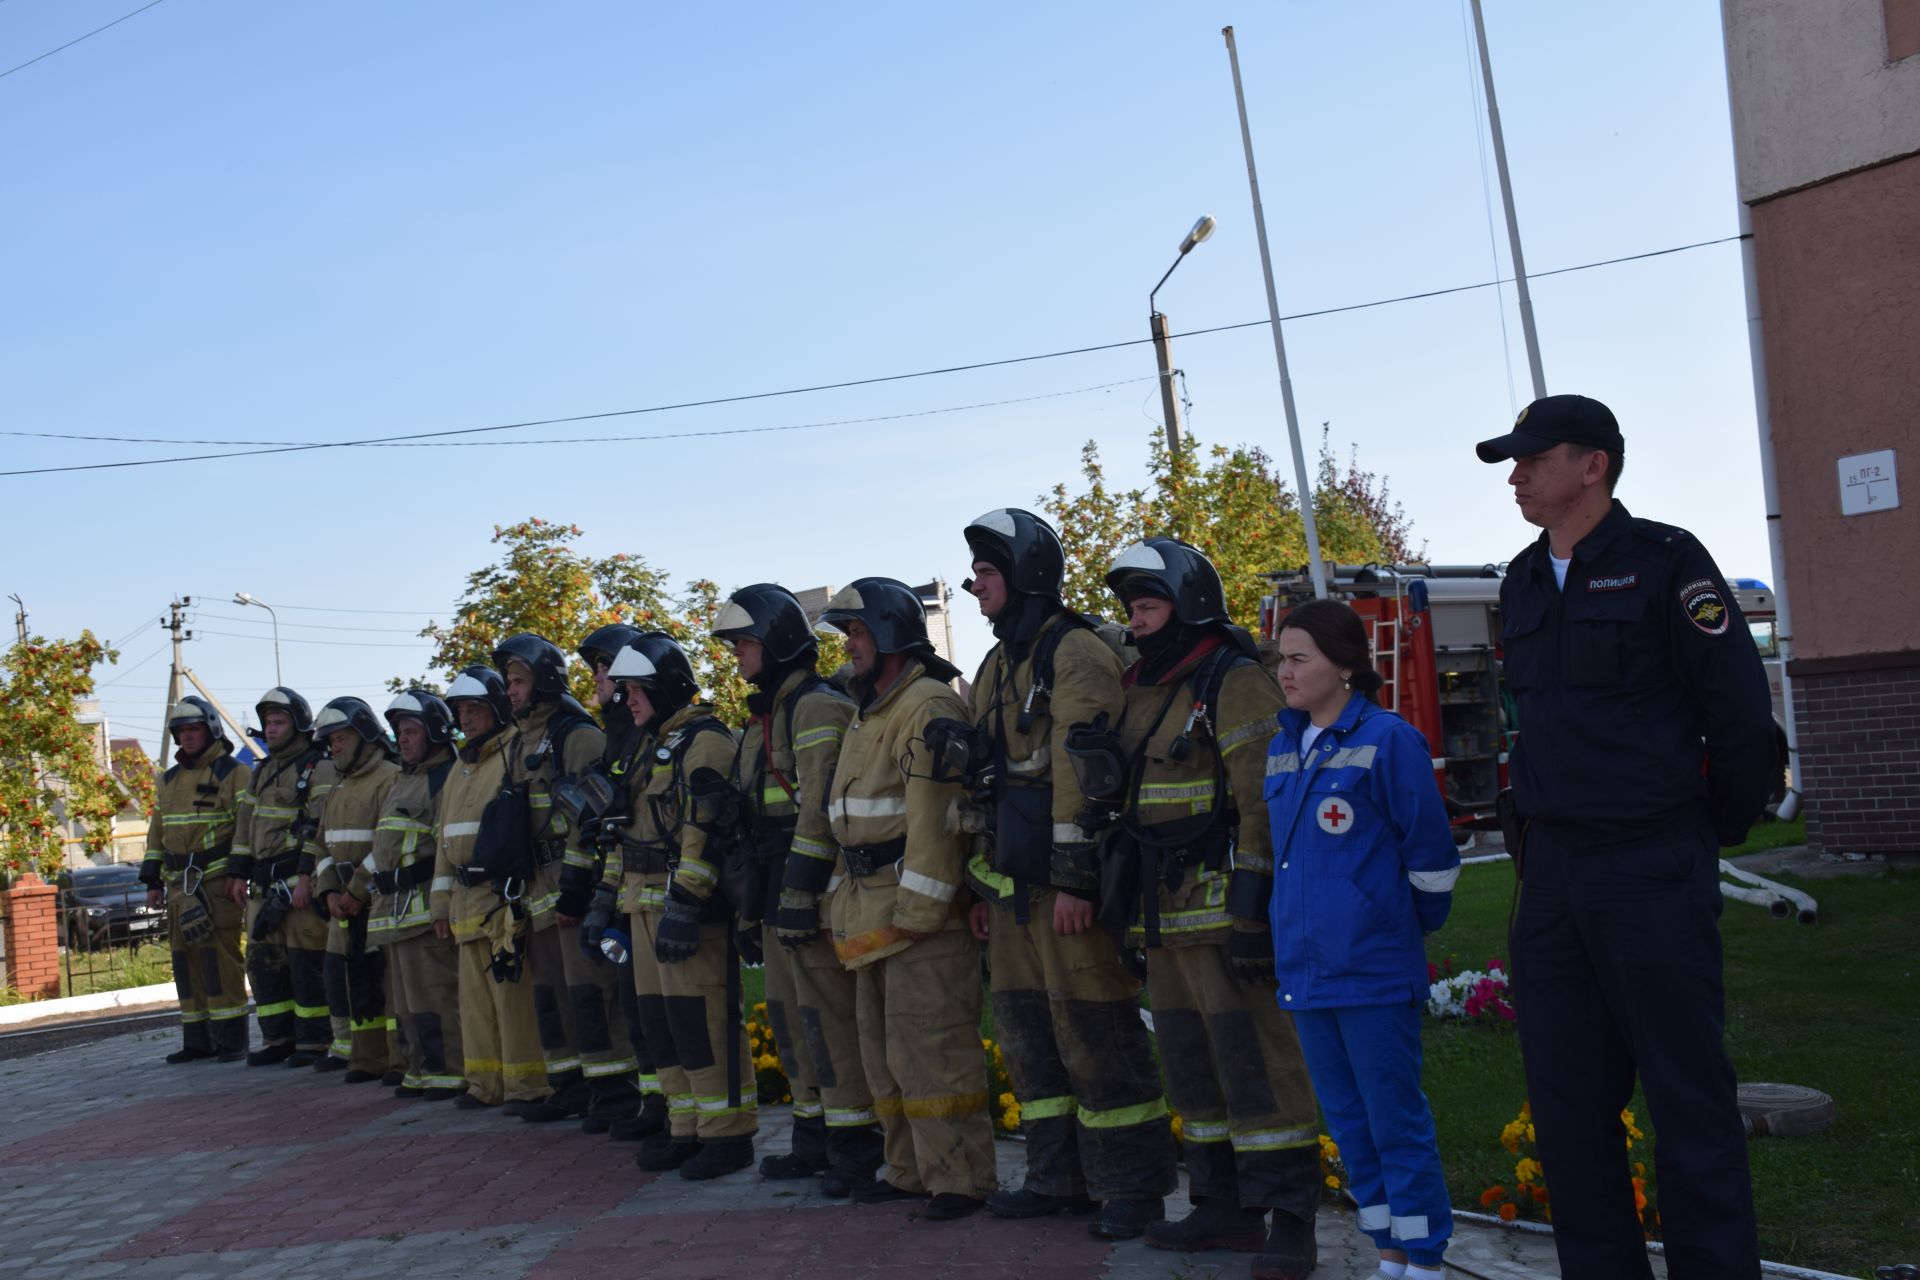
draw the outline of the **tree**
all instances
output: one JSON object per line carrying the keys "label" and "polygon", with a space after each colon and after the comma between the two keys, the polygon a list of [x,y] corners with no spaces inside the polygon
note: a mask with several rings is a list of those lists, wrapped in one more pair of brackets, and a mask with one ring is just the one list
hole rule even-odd
{"label": "tree", "polygon": [[124,794],[123,807],[130,807],[143,818],[150,818],[156,805],[158,776],[153,761],[138,746],[122,748],[112,753],[113,772]]}
{"label": "tree", "polygon": [[35,635],[13,645],[0,660],[0,867],[11,873],[33,869],[54,875],[62,863],[65,825],[77,825],[85,848],[92,853],[110,845],[114,817],[128,797],[97,750],[96,735],[76,719],[77,703],[93,691],[92,668],[101,661],[117,661],[118,655],[85,630],[77,641],[51,640]]}
{"label": "tree", "polygon": [[[1120,492],[1110,487],[1093,441],[1081,451],[1085,492],[1073,493],[1063,481],[1039,499],[1041,509],[1060,531],[1067,558],[1065,592],[1068,605],[1085,612],[1113,615],[1119,606],[1104,582],[1107,569],[1124,545],[1148,536],[1176,536],[1202,550],[1220,570],[1231,616],[1249,626],[1257,620],[1260,600],[1270,587],[1265,574],[1304,565],[1309,560],[1297,497],[1262,449],[1245,446],[1204,445],[1190,436],[1179,452],[1170,451],[1156,428],[1152,437],[1148,487]],[[1356,448],[1343,470],[1334,458],[1324,423],[1314,506],[1323,559],[1346,564],[1403,562],[1408,556],[1411,525],[1378,476],[1359,467]]]}

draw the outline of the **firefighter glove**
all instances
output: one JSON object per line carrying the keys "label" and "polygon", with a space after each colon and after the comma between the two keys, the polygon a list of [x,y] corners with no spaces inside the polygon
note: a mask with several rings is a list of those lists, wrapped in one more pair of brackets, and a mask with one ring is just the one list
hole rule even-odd
{"label": "firefighter glove", "polygon": [[1256,982],[1271,982],[1275,980],[1275,959],[1272,934],[1264,923],[1256,927],[1237,922],[1230,936],[1228,953],[1229,965],[1235,979],[1244,985]]}
{"label": "firefighter glove", "polygon": [[612,925],[616,906],[615,893],[610,889],[602,889],[595,892],[582,918],[580,929],[579,945],[584,953],[596,960],[602,957],[600,942],[608,928]]}
{"label": "firefighter glove", "polygon": [[660,964],[676,964],[691,959],[696,953],[700,944],[699,927],[700,905],[676,886],[669,891],[665,904],[665,912],[658,924],[655,941],[655,957]]}
{"label": "firefighter glove", "polygon": [[756,967],[764,964],[762,933],[758,926],[748,926],[740,929],[736,935],[736,946],[741,962],[751,967]]}
{"label": "firefighter glove", "polygon": [[1055,842],[1052,850],[1049,878],[1054,887],[1075,897],[1090,901],[1097,897],[1099,875],[1096,843],[1089,841]]}
{"label": "firefighter glove", "polygon": [[775,926],[779,943],[797,951],[818,937],[821,927],[817,895],[784,888],[781,895],[775,918]]}

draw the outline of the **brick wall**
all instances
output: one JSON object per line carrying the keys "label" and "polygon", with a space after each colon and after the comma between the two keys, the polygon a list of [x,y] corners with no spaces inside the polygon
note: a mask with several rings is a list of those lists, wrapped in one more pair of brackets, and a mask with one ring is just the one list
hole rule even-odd
{"label": "brick wall", "polygon": [[1920,853],[1920,666],[1889,670],[1797,675],[1792,680],[1809,845],[1819,852]]}
{"label": "brick wall", "polygon": [[5,940],[7,964],[6,981],[15,991],[30,998],[57,997],[60,993],[60,960],[55,909],[56,889],[35,875],[22,876],[6,893]]}

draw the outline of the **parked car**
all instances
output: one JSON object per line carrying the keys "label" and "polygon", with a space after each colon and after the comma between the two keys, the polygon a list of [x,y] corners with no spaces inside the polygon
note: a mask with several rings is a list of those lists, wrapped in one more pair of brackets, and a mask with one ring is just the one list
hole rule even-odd
{"label": "parked car", "polygon": [[139,866],[132,864],[110,864],[75,868],[62,873],[57,879],[61,944],[81,950],[156,936],[164,929],[165,908],[149,908],[146,903],[146,886],[138,881]]}

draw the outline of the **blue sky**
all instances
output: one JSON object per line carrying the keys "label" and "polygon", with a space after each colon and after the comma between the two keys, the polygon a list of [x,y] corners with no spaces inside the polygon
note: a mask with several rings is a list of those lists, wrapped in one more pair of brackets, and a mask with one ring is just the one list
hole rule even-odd
{"label": "blue sky", "polygon": [[[1177,331],[1264,319],[1264,296],[1221,25],[1236,25],[1283,312],[1300,312],[1488,280],[1506,271],[1462,4],[801,6],[170,1],[0,81],[0,382],[8,430],[202,440],[342,440],[636,408],[1020,356],[1144,337],[1147,293],[1201,212],[1221,222],[1159,296]],[[481,436],[486,440],[594,437],[595,444],[340,450],[0,479],[1,588],[26,599],[36,631],[125,639],[121,669],[101,672],[115,730],[155,740],[166,670],[156,620],[173,592],[207,599],[187,660],[238,711],[274,680],[265,613],[225,603],[243,588],[279,607],[287,680],[321,700],[423,669],[428,647],[408,633],[449,610],[497,524],[533,515],[582,525],[591,552],[637,551],[676,577],[834,585],[864,574],[965,577],[961,525],[990,506],[1031,504],[1096,438],[1117,481],[1138,483],[1158,413],[1150,347],[1131,348],[839,391]],[[1713,5],[1487,2],[1487,18],[1527,259],[1535,272],[1730,235],[1736,223],[1720,29]],[[1737,249],[1725,245],[1537,281],[1534,292],[1549,390],[1595,394],[1615,407],[1630,443],[1622,498],[1638,513],[1693,528],[1732,575],[1769,578]],[[1300,420],[1385,476],[1436,561],[1504,560],[1533,534],[1472,448],[1530,398],[1514,298],[1484,290],[1287,324]],[[1261,327],[1177,341],[1199,438],[1286,448],[1271,341]],[[11,0],[0,5],[0,71],[128,12],[138,0]],[[0,438],[1,471],[218,451],[215,447]],[[1042,396],[1018,405],[799,431],[620,443],[605,437],[797,426]],[[985,630],[967,621],[958,637],[966,663],[981,655]]]}

